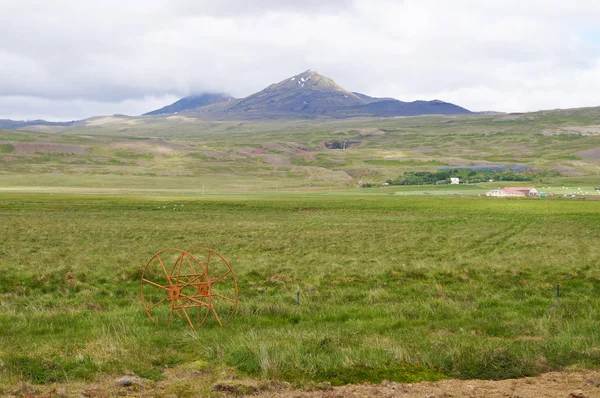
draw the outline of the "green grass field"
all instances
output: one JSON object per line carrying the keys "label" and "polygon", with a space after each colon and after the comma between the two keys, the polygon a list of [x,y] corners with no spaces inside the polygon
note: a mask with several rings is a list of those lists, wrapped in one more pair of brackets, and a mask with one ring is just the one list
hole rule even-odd
{"label": "green grass field", "polygon": [[[395,195],[399,187],[348,192],[277,192],[233,195],[103,195],[0,193],[0,396],[19,382],[46,383],[57,381],[95,380],[103,375],[129,372],[158,381],[167,368],[213,370],[228,369],[249,377],[288,380],[299,386],[324,380],[337,384],[383,380],[414,381],[446,378],[505,378],[525,376],[555,369],[600,366],[600,269],[600,201],[563,199],[539,200],[501,200],[475,196]],[[230,324],[221,329],[211,318],[202,329],[193,332],[186,323],[176,318],[170,329],[152,324],[141,307],[139,288],[142,267],[156,251],[169,247],[185,249],[198,245],[214,248],[229,260],[239,281],[240,306]],[[558,283],[561,287],[560,299],[555,298]],[[301,305],[295,305],[298,291]]]}

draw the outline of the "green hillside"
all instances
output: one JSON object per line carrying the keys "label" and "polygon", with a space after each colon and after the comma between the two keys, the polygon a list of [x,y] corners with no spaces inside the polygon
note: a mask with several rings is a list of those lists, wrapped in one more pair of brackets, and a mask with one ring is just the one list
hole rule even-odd
{"label": "green hillside", "polygon": [[486,165],[521,165],[530,167],[537,183],[553,182],[594,183],[600,172],[600,107],[524,114],[410,117],[379,119],[214,122],[179,115],[164,117],[114,117],[94,118],[70,127],[31,127],[35,132],[0,131],[0,182],[3,187],[32,186],[94,187],[101,188],[201,189],[203,183],[209,191],[244,191],[309,187],[355,187],[359,181],[377,184],[397,178],[407,171],[435,171],[442,167]]}

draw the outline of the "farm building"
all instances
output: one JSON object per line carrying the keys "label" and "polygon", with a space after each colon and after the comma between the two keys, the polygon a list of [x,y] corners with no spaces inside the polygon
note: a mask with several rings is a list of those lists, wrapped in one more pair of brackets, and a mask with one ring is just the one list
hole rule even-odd
{"label": "farm building", "polygon": [[539,194],[536,188],[530,187],[506,187],[504,188],[499,188],[488,192],[485,196],[494,197],[538,197]]}
{"label": "farm building", "polygon": [[460,179],[457,177],[451,177],[450,180],[451,180],[451,184],[458,184],[460,183]]}

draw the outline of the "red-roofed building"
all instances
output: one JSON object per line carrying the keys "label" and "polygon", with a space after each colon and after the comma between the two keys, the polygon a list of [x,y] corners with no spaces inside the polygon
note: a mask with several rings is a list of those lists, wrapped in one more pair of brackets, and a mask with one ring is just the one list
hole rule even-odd
{"label": "red-roofed building", "polygon": [[506,188],[496,189],[486,193],[486,196],[493,197],[538,197],[539,193],[534,187],[504,187]]}

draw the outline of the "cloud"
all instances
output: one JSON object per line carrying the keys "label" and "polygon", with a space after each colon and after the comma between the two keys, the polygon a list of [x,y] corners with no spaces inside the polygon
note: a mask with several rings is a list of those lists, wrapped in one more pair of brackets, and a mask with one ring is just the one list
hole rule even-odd
{"label": "cloud", "polygon": [[173,9],[188,16],[191,15],[227,17],[242,15],[263,15],[269,12],[285,12],[310,15],[328,13],[337,13],[346,12],[354,7],[354,0],[261,0],[257,1],[237,0],[222,1],[204,0],[176,0],[171,3]]}
{"label": "cloud", "polygon": [[79,120],[95,116],[120,114],[139,115],[146,112],[150,109],[158,109],[166,104],[175,102],[180,97],[173,96],[147,97],[108,102],[79,99],[46,99],[37,97],[15,96],[0,96],[0,119],[25,120],[34,120],[41,119],[49,121],[64,121]]}
{"label": "cloud", "polygon": [[254,1],[164,0],[98,1],[55,0],[51,2],[28,0],[1,0],[0,11],[0,117],[71,119],[107,113],[139,114],[167,104],[157,103],[159,98],[166,101],[202,91],[227,92],[240,98],[307,69],[317,70],[348,89],[376,96],[392,96],[403,100],[442,99],[476,110],[525,111],[549,108],[599,105],[596,94],[600,89],[600,41],[596,21],[600,20],[600,3],[596,1],[520,0],[495,1],[389,0],[274,0]]}

